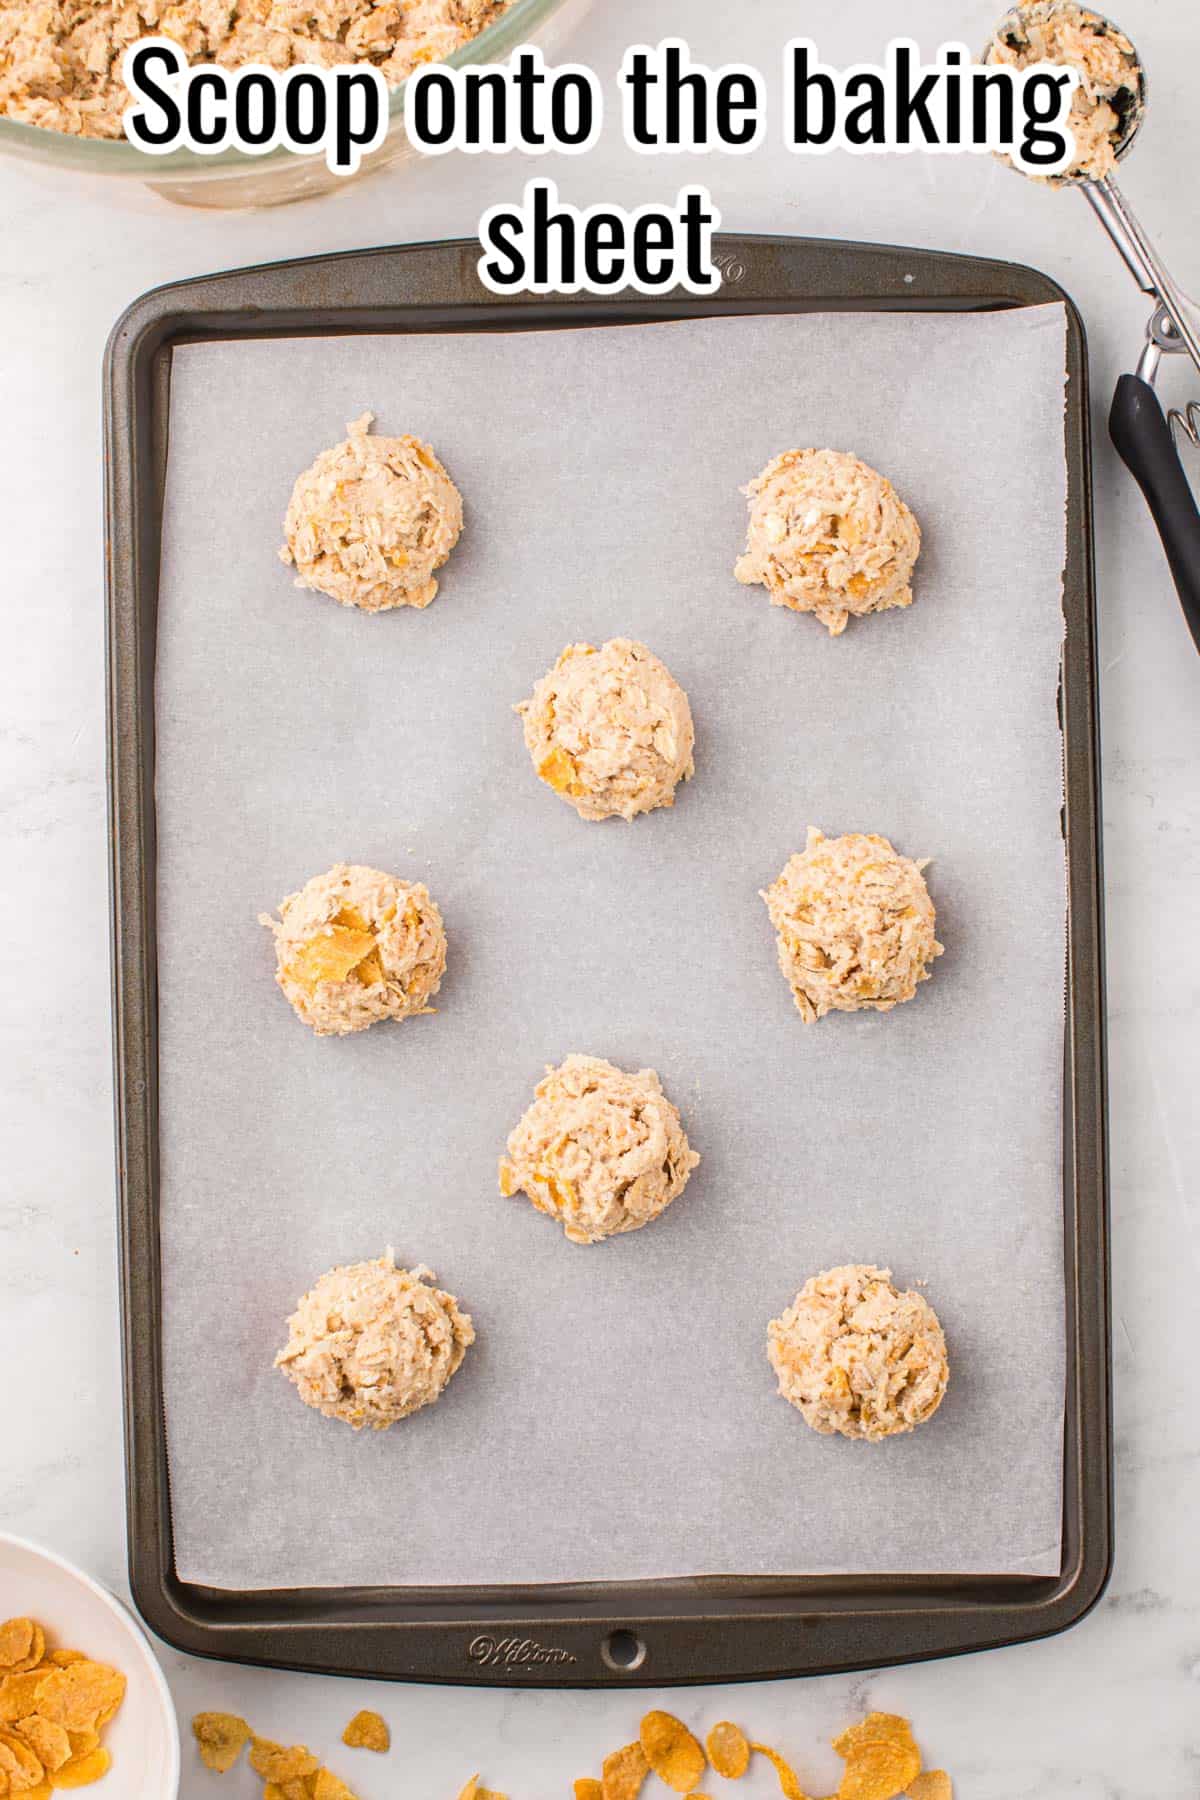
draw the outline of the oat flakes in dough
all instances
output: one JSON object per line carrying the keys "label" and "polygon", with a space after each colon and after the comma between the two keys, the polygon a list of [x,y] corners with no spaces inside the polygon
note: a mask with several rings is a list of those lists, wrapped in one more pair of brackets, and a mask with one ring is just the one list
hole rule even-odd
{"label": "oat flakes in dough", "polygon": [[936,1315],[923,1296],[914,1291],[900,1292],[891,1282],[891,1271],[867,1265],[848,1265],[822,1272],[806,1281],[791,1306],[768,1326],[768,1356],[778,1378],[779,1391],[817,1432],[875,1441],[909,1431],[933,1415],[945,1393],[949,1371],[944,1337]]}
{"label": "oat flakes in dough", "polygon": [[500,1192],[505,1198],[523,1190],[536,1207],[559,1221],[571,1242],[589,1244],[644,1226],[666,1209],[683,1191],[700,1157],[690,1149],[677,1109],[664,1095],[657,1072],[647,1069],[630,1074],[601,1059],[573,1053],[557,1068],[550,1068],[535,1090],[534,1100],[510,1136],[499,1169]]}
{"label": "oat flakes in dough", "polygon": [[300,63],[328,66],[341,62],[368,62],[379,68],[390,86],[398,86],[421,64],[442,59],[477,36],[506,10],[512,0],[0,0],[0,114],[30,125],[93,138],[121,139],[123,111],[131,101],[120,71],[124,51],[140,37],[162,34],[179,43],[191,62],[212,62],[231,68],[254,61],[281,70]]}
{"label": "oat flakes in dough", "polygon": [[423,883],[410,883],[366,866],[338,864],[280,902],[278,920],[264,913],[259,921],[274,932],[277,967],[276,981],[300,1018],[319,1035],[346,1035],[387,1019],[402,1019],[435,1010],[428,1003],[438,989],[446,964],[446,939],[440,911]]}
{"label": "oat flakes in dough", "polygon": [[285,540],[280,559],[297,567],[295,586],[323,592],[345,605],[373,612],[404,606],[424,609],[439,591],[434,572],[445,563],[460,536],[463,522],[462,497],[432,449],[415,436],[379,437],[369,432],[374,415],[368,412],[347,426],[348,439],[321,454],[295,481],[284,524]]}
{"label": "oat flakes in dough", "polygon": [[301,1300],[288,1322],[288,1341],[275,1360],[308,1406],[354,1427],[381,1430],[438,1399],[476,1337],[470,1316],[461,1311],[455,1297],[432,1286],[433,1272],[421,1266],[411,1271],[397,1268],[390,1248],[382,1258],[334,1268],[323,1275]]}
{"label": "oat flakes in dough", "polygon": [[984,61],[1020,69],[1043,61],[1078,69],[1082,80],[1073,94],[1068,121],[1076,146],[1070,165],[1056,175],[1032,177],[1054,185],[1082,177],[1100,180],[1116,170],[1116,152],[1132,118],[1143,106],[1141,70],[1132,43],[1098,14],[1069,0],[1037,0],[1017,7],[1004,18],[989,45]]}
{"label": "oat flakes in dough", "polygon": [[921,544],[918,522],[886,478],[851,454],[828,449],[796,449],[779,454],[743,491],[750,502],[746,547],[735,567],[735,577],[745,585],[764,584],[772,604],[814,614],[833,636],[842,633],[849,618],[911,604],[911,577]]}
{"label": "oat flakes in dough", "polygon": [[777,934],[778,965],[791,987],[797,1008],[806,1022],[816,1021],[831,1011],[888,1010],[914,996],[917,984],[930,976],[929,965],[943,950],[935,938],[936,913],[922,873],[928,859],[916,862],[899,854],[885,837],[854,833],[831,839],[810,825],[805,851],[792,855],[774,883],[761,894]]}
{"label": "oat flakes in dough", "polygon": [[664,665],[643,643],[616,637],[597,649],[586,643],[571,644],[516,710],[522,717],[525,740],[536,774],[587,821],[619,816],[627,820],[655,808],[673,806],[677,784],[693,775],[694,730],[687,696]]}

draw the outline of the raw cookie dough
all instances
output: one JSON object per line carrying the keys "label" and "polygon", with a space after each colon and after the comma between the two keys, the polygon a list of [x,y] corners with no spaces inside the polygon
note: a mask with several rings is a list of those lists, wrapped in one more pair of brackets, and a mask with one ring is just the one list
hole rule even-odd
{"label": "raw cookie dough", "polygon": [[537,775],[588,821],[617,816],[630,820],[639,813],[674,804],[676,785],[693,774],[694,729],[687,696],[661,661],[642,643],[617,637],[598,649],[583,643],[569,645],[516,711],[522,716],[525,741]]}
{"label": "raw cookie dough", "polygon": [[297,568],[296,587],[319,590],[346,605],[374,612],[405,605],[424,609],[439,591],[434,572],[445,563],[463,528],[462,497],[432,449],[415,436],[389,437],[369,435],[374,415],[369,411],[347,426],[348,439],[323,453],[296,479],[284,522],[285,540],[279,558]]}
{"label": "raw cookie dough", "polygon": [[820,1433],[875,1441],[912,1430],[935,1412],[945,1393],[949,1373],[945,1340],[936,1315],[923,1296],[914,1291],[899,1292],[891,1281],[891,1271],[867,1265],[847,1265],[819,1273],[804,1284],[792,1305],[768,1326],[768,1357],[778,1377],[779,1393],[801,1412],[807,1424]]}
{"label": "raw cookie dough", "polygon": [[745,585],[764,584],[772,604],[814,614],[834,636],[844,631],[848,618],[912,604],[911,580],[921,543],[918,522],[886,478],[851,454],[828,449],[794,449],[777,456],[743,491],[750,501],[746,548],[735,567],[735,577]]}
{"label": "raw cookie dough", "polygon": [[915,862],[899,854],[885,837],[854,833],[831,839],[810,825],[805,850],[790,857],[775,882],[761,894],[777,934],[779,967],[792,988],[797,1008],[806,1022],[813,1022],[832,1010],[851,1011],[869,1008],[884,1012],[913,997],[917,984],[930,976],[929,964],[943,951],[935,939],[935,912],[922,872],[928,859]]}
{"label": "raw cookie dough", "polygon": [[346,1035],[385,1019],[401,1019],[435,1010],[428,1003],[439,987],[446,963],[446,938],[440,911],[423,884],[407,882],[367,866],[338,864],[281,901],[278,920],[263,913],[259,921],[274,932],[277,965],[276,980],[299,1017],[319,1035]]}
{"label": "raw cookie dough", "polygon": [[1001,21],[986,51],[985,61],[1021,69],[1041,61],[1077,68],[1082,78],[1072,97],[1068,121],[1076,145],[1072,161],[1058,175],[1032,177],[1055,185],[1081,178],[1100,179],[1115,172],[1118,148],[1124,143],[1144,105],[1144,76],[1132,43],[1100,15],[1069,0],[1036,0],[1016,7]]}
{"label": "raw cookie dough", "polygon": [[421,1266],[411,1271],[397,1268],[390,1248],[382,1258],[333,1268],[302,1298],[288,1322],[289,1340],[275,1360],[308,1406],[360,1429],[365,1425],[379,1431],[438,1399],[475,1337],[470,1316],[460,1311],[455,1297],[428,1284],[433,1272]]}
{"label": "raw cookie dough", "polygon": [[570,1241],[586,1245],[648,1224],[682,1193],[700,1157],[690,1149],[677,1109],[664,1095],[657,1072],[647,1069],[629,1074],[604,1060],[573,1053],[538,1084],[533,1102],[507,1140],[507,1156],[499,1162],[500,1193],[507,1198],[522,1189],[537,1208],[560,1221]]}
{"label": "raw cookie dough", "polygon": [[191,62],[215,62],[229,68],[256,62],[281,70],[298,63],[328,65],[367,61],[380,69],[389,86],[398,86],[420,64],[441,59],[471,40],[503,14],[512,0],[0,0],[0,113],[27,124],[88,137],[122,139],[122,113],[131,101],[120,72],[124,51],[141,36],[164,35],[179,43]]}

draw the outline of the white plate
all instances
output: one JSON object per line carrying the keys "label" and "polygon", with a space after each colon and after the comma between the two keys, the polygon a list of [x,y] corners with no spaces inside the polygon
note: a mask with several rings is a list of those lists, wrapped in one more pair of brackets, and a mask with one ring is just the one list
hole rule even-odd
{"label": "white plate", "polygon": [[177,1800],[180,1774],[179,1733],[173,1704],[165,1679],[144,1633],[126,1607],[88,1576],[60,1557],[25,1540],[0,1533],[0,1618],[30,1615],[42,1625],[53,1644],[82,1651],[121,1670],[129,1683],[122,1707],[103,1735],[113,1759],[112,1771],[92,1790],[99,1800]]}

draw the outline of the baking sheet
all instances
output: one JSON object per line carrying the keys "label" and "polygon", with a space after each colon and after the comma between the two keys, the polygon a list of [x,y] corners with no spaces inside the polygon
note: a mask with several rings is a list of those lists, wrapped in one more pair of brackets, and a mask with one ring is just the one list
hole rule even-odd
{"label": "baking sheet", "polygon": [[[578,331],[269,341],[181,347],[174,360],[157,677],[161,1159],[165,1400],[177,1572],[216,1587],[609,1580],[702,1573],[1058,1572],[1064,1345],[1060,1127],[1065,917],[1057,683],[1066,481],[1062,437],[1066,319],[1058,306],[995,314],[786,316]],[[468,525],[431,609],[368,617],[296,590],[274,554],[292,478],[363,409],[432,441],[465,494]],[[524,1201],[495,1194],[495,1161],[543,1066],[577,1049],[659,1071],[703,1160],[684,1197],[649,1230],[577,1248]],[[884,832],[930,867],[945,956],[911,1005],[804,1028],[780,977],[760,889],[812,823]],[[739,486],[783,446],[825,442],[852,449],[890,474],[925,531],[915,607],[854,624],[839,641],[731,579],[745,524]],[[913,1436],[877,1447],[819,1438],[774,1394],[764,1327],[815,1269],[857,1259],[891,1264],[903,1285],[925,1280],[951,1345],[952,1384],[937,1417]],[[402,1260],[428,1262],[474,1315],[479,1340],[440,1403],[383,1435],[357,1435],[304,1409],[271,1363],[296,1296],[331,1263],[377,1254],[390,1242]],[[623,634],[647,640],[690,693],[698,770],[673,812],[586,826],[534,779],[511,707],[568,641]],[[339,858],[427,880],[446,917],[451,957],[436,1016],[334,1042],[310,1037],[273,986],[271,941],[254,917]]]}

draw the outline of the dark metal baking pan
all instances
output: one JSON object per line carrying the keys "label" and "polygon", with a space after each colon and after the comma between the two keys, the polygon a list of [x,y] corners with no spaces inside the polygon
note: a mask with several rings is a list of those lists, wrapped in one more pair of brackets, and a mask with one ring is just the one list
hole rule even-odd
{"label": "dark metal baking pan", "polygon": [[[1046,276],[1023,266],[917,250],[784,238],[722,236],[715,245],[725,283],[714,299],[619,297],[499,298],[478,283],[474,240],[389,248],[228,272],[159,289],[137,300],[113,329],[105,364],[109,771],[114,1028],[130,1580],[138,1607],[155,1632],[190,1653],[328,1672],[485,1685],[638,1686],[820,1673],[959,1653],[1048,1635],[1076,1623],[1102,1593],[1111,1563],[1112,1522],[1105,1070],[1093,560],[1086,344],[1071,300]],[[539,1587],[217,1590],[182,1582],[174,1570],[160,1342],[154,685],[161,521],[173,347],[200,340],[342,333],[556,328],[743,313],[848,310],[989,310],[1063,301],[1068,315],[1066,631],[1060,697],[1064,741],[1069,927],[1063,1166],[1067,1355],[1061,1572],[1055,1577],[926,1576],[718,1578]]]}

